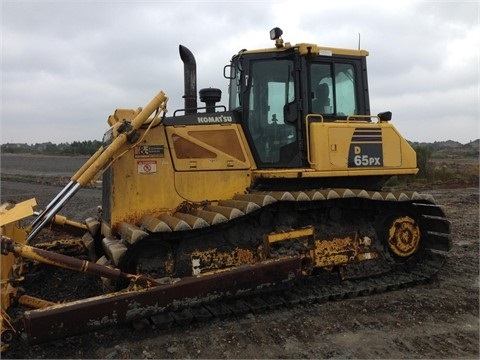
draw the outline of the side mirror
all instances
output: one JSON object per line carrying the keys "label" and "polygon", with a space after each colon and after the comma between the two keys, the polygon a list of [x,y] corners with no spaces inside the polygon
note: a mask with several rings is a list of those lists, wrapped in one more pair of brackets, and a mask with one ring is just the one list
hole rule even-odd
{"label": "side mirror", "polygon": [[387,112],[382,112],[377,115],[379,117],[380,121],[390,121],[392,117],[392,112],[390,111],[385,111]]}

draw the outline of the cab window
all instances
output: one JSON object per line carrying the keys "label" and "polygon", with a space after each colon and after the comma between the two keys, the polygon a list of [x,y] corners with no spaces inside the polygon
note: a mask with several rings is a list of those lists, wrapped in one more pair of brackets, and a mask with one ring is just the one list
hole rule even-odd
{"label": "cab window", "polygon": [[352,64],[344,63],[312,63],[310,69],[311,95],[311,112],[324,115],[329,115],[341,117],[357,114],[354,68]]}

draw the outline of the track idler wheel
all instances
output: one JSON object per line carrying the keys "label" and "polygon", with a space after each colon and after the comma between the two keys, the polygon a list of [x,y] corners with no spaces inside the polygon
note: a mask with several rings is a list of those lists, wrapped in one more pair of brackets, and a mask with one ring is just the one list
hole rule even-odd
{"label": "track idler wheel", "polygon": [[2,329],[1,332],[1,339],[0,350],[3,352],[8,349],[9,344],[13,342],[17,337],[17,333],[14,330],[10,329]]}
{"label": "track idler wheel", "polygon": [[419,226],[415,219],[409,216],[401,216],[393,217],[390,224],[386,224],[388,228],[387,233],[387,243],[388,247],[392,253],[401,258],[405,258],[410,256],[416,252],[419,247],[420,243],[421,234]]}

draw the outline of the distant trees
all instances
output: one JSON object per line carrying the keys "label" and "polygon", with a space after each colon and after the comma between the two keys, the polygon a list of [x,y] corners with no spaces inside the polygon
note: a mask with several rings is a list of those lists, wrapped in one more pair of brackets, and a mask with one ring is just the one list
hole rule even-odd
{"label": "distant trees", "polygon": [[435,147],[436,144],[413,145],[416,152],[418,172],[416,178],[421,181],[432,184],[443,184],[448,183],[474,186],[478,186],[479,182],[479,165],[478,160],[479,152],[473,141],[471,143],[460,146],[452,146],[449,144],[443,147]]}
{"label": "distant trees", "polygon": [[427,145],[428,146],[414,146],[414,148],[416,152],[417,162],[417,166],[419,169],[417,176],[421,178],[427,179],[429,175],[429,161],[431,157],[433,152],[433,148],[432,147]]}
{"label": "distant trees", "polygon": [[65,147],[64,149],[64,153],[70,155],[80,154],[85,155],[91,155],[103,144],[99,141],[85,141],[81,142],[75,141],[70,144],[70,145]]}
{"label": "distant trees", "polygon": [[2,144],[0,148],[1,152],[6,153],[27,153],[36,154],[59,155],[91,155],[97,151],[102,144],[102,142],[97,140],[89,141],[75,141],[71,143],[66,143],[54,144],[50,142],[44,143],[29,144],[23,143],[12,143]]}

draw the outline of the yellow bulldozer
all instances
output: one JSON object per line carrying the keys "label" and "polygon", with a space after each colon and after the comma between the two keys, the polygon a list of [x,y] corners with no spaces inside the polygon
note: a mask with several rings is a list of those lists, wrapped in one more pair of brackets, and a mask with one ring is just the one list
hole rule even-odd
{"label": "yellow bulldozer", "polygon": [[[227,105],[220,105],[221,90],[207,87],[198,91],[203,107],[197,104],[196,63],[192,51],[180,45],[179,50],[184,66],[184,107],[167,116],[167,97],[162,90],[142,109],[118,109],[108,117],[109,128],[103,139],[103,145],[44,209],[37,212],[34,198],[18,204],[6,203],[1,206],[1,259],[2,351],[23,333],[29,344],[52,340],[145,317],[159,326],[229,314],[233,315],[294,303],[366,294],[429,280],[445,262],[442,253],[450,250],[450,223],[432,197],[412,191],[383,191],[386,181],[392,177],[414,175],[418,171],[415,151],[391,123],[392,112],[370,114],[365,50],[335,48],[306,43],[293,44],[283,41],[281,28],[271,30],[272,48],[239,51],[223,71],[229,82]],[[59,303],[30,293],[24,281],[29,272],[41,263],[94,275],[103,290],[94,296],[72,293],[72,300]],[[100,211],[79,224],[63,217],[58,213],[77,191],[102,176],[102,202]],[[38,243],[39,233],[61,225],[83,235],[61,237],[57,235]]]}

